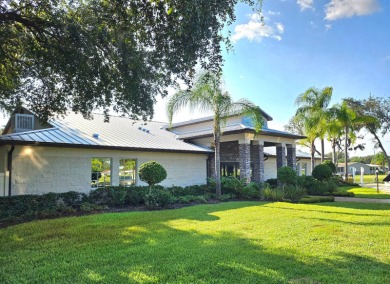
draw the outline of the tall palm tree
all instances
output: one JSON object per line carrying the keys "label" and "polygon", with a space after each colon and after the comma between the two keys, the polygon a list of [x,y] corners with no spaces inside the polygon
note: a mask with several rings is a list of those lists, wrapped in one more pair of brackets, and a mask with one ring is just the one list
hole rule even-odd
{"label": "tall palm tree", "polygon": [[233,114],[244,114],[252,119],[254,129],[257,134],[261,130],[263,123],[263,116],[260,108],[244,98],[234,102],[228,92],[223,92],[221,88],[221,83],[220,74],[216,74],[208,72],[200,75],[191,89],[181,90],[174,94],[170,99],[167,107],[169,122],[172,123],[174,113],[185,107],[189,106],[191,110],[198,109],[205,111],[212,111],[214,116],[213,121],[213,134],[215,149],[215,170],[216,192],[217,196],[221,194],[221,182],[220,159],[220,139],[222,134],[221,127],[223,123],[226,123],[226,119]]}
{"label": "tall palm tree", "polygon": [[[307,126],[310,126],[310,133],[316,133],[315,137],[316,136],[321,139],[321,162],[325,161],[324,160],[325,154],[324,140],[327,130],[327,124],[326,113],[332,96],[333,88],[331,87],[326,87],[320,90],[312,87],[307,90],[302,94],[297,97],[296,102],[299,108],[296,113],[304,119],[308,124]],[[310,123],[307,121],[310,120]]]}
{"label": "tall palm tree", "polygon": [[343,102],[332,107],[329,112],[334,119],[337,120],[338,124],[344,135],[344,143],[345,163],[344,168],[345,180],[349,179],[348,178],[348,155],[349,141],[356,139],[355,132],[359,130],[367,123],[375,123],[378,121],[374,117],[370,116],[358,115],[348,104],[348,100],[343,100]]}

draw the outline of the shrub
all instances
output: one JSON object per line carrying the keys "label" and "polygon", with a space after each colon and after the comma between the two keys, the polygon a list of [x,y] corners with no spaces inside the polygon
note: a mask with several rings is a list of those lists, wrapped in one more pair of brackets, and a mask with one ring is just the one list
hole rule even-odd
{"label": "shrub", "polygon": [[276,188],[272,188],[268,186],[266,186],[262,191],[262,196],[264,200],[271,201],[282,201],[283,199],[283,190],[277,187]]}
{"label": "shrub", "polygon": [[129,186],[131,187],[127,187],[126,190],[125,205],[132,205],[134,206],[144,204],[144,199],[149,189],[147,186]]}
{"label": "shrub", "polygon": [[272,179],[269,179],[265,182],[272,187],[277,187],[277,179],[271,178]]}
{"label": "shrub", "polygon": [[221,180],[223,188],[233,190],[233,192],[237,194],[240,198],[251,198],[260,197],[260,186],[253,182],[246,184],[245,180],[241,180],[235,177],[223,177]]}
{"label": "shrub", "polygon": [[344,197],[353,197],[356,195],[352,192],[343,192],[338,191],[334,192],[333,196]]}
{"label": "shrub", "polygon": [[99,205],[95,204],[87,203],[89,202],[85,202],[80,205],[80,211],[83,212],[92,212],[102,210],[104,209],[104,206]]}
{"label": "shrub", "polygon": [[99,205],[120,206],[124,205],[125,203],[127,191],[127,187],[116,186],[118,187],[110,187],[98,188],[90,192],[90,200],[94,203]]}
{"label": "shrub", "polygon": [[163,166],[160,164],[154,161],[150,161],[141,165],[138,172],[140,180],[146,182],[150,187],[161,182],[162,181],[167,177],[167,173]]}
{"label": "shrub", "polygon": [[332,173],[336,173],[336,168],[335,164],[331,161],[330,160],[326,160],[321,164],[326,165],[330,168]]}
{"label": "shrub", "polygon": [[329,166],[324,164],[320,164],[315,167],[312,173],[312,176],[318,180],[321,181],[329,179],[332,175],[332,171],[330,167]]}
{"label": "shrub", "polygon": [[173,203],[174,199],[171,193],[165,190],[155,189],[153,189],[150,193],[146,194],[144,200],[146,207],[150,209],[157,209],[164,208]]}
{"label": "shrub", "polygon": [[299,203],[312,203],[329,202],[334,202],[334,197],[330,196],[317,196],[315,197],[304,197],[300,199]]}
{"label": "shrub", "polygon": [[284,193],[284,199],[290,200],[292,202],[298,202],[306,193],[306,189],[300,186],[290,185],[288,185],[283,188]]}
{"label": "shrub", "polygon": [[194,185],[190,186],[182,187],[178,186],[166,187],[165,189],[170,192],[171,192],[172,195],[176,196],[180,196],[193,195],[193,196],[197,195],[201,195],[210,194],[211,192],[210,187],[207,185]]}
{"label": "shrub", "polygon": [[186,204],[197,203],[195,204],[203,203],[207,203],[207,199],[205,196],[199,195],[193,196],[195,195],[186,195],[184,196],[180,196],[176,198],[175,199],[176,202]]}
{"label": "shrub", "polygon": [[284,185],[295,185],[297,181],[297,173],[291,167],[285,166],[280,168],[279,168],[277,172],[277,177],[278,181]]}

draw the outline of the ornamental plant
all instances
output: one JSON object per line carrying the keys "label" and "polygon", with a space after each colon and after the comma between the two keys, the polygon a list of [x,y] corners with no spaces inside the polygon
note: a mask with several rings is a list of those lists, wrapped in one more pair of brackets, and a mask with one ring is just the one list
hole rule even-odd
{"label": "ornamental plant", "polygon": [[284,185],[296,185],[297,181],[297,174],[293,168],[286,166],[283,167],[279,168],[277,172],[277,178],[280,183]]}
{"label": "ornamental plant", "polygon": [[329,179],[332,175],[332,171],[330,167],[328,165],[324,164],[319,164],[321,165],[318,165],[313,169],[312,176],[317,179],[317,180],[322,181]]}
{"label": "ornamental plant", "polygon": [[166,171],[162,165],[154,161],[150,161],[141,165],[138,172],[140,180],[146,182],[149,186],[149,193],[151,193],[151,187],[159,183],[164,180],[167,176],[167,172]]}

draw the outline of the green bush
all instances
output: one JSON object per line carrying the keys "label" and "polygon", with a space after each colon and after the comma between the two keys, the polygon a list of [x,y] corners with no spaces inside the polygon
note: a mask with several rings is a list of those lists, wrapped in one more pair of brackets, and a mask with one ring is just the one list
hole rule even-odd
{"label": "green bush", "polygon": [[334,202],[334,197],[332,196],[317,196],[315,197],[304,197],[300,199],[299,203],[313,203],[330,202]]}
{"label": "green bush", "polygon": [[131,205],[135,206],[144,204],[144,199],[149,190],[149,187],[145,186],[131,186],[126,188],[126,194],[125,201],[125,205]]}
{"label": "green bush", "polygon": [[179,196],[194,195],[192,196],[200,195],[211,194],[212,193],[209,186],[207,185],[193,185],[191,186],[182,187],[178,186],[166,187],[165,189],[170,192],[172,192],[170,193],[175,196]]}
{"label": "green bush", "polygon": [[270,178],[272,179],[269,179],[265,182],[272,187],[277,187],[277,179],[275,178]]}
{"label": "green bush", "polygon": [[104,209],[104,206],[99,205],[86,202],[85,202],[80,205],[80,211],[83,212],[87,213],[88,212],[92,212],[102,210]]}
{"label": "green bush", "polygon": [[286,185],[283,190],[284,194],[284,196],[283,194],[284,199],[290,200],[292,202],[298,202],[306,193],[306,189],[300,186],[292,185]]}
{"label": "green bush", "polygon": [[260,196],[260,189],[259,185],[253,182],[246,184],[245,180],[241,180],[235,177],[223,177],[221,180],[222,185],[223,189],[226,189],[231,190],[236,194],[237,194],[239,198],[259,198]]}
{"label": "green bush", "polygon": [[336,173],[337,171],[336,172],[336,167],[334,163],[333,162],[329,160],[326,160],[321,164],[326,165],[330,168],[332,173]]}
{"label": "green bush", "polygon": [[146,207],[150,209],[159,209],[164,208],[173,203],[175,199],[174,198],[171,193],[165,190],[155,189],[153,189],[150,193],[146,194],[144,200]]}
{"label": "green bush", "polygon": [[332,177],[332,172],[331,168],[327,165],[323,164],[320,164],[315,167],[312,173],[312,176],[316,179],[320,181],[328,180],[328,179]]}
{"label": "green bush", "polygon": [[140,180],[145,182],[150,186],[156,185],[157,184],[164,180],[167,176],[167,172],[166,171],[162,165],[154,161],[150,161],[141,165],[138,172]]}
{"label": "green bush", "polygon": [[207,203],[207,199],[209,199],[205,197],[207,196],[197,195],[187,195],[183,196],[180,196],[175,198],[175,202],[185,204],[194,204],[192,203],[198,204]]}
{"label": "green bush", "polygon": [[270,186],[266,186],[262,191],[262,197],[264,200],[271,201],[282,201],[284,196],[283,190],[277,187],[275,188],[271,188]]}
{"label": "green bush", "polygon": [[283,186],[286,185],[295,185],[297,182],[297,173],[291,167],[285,166],[280,168],[279,168],[277,172],[277,179]]}
{"label": "green bush", "polygon": [[337,191],[333,193],[333,196],[344,197],[353,197],[356,195],[352,192],[343,192]]}
{"label": "green bush", "polygon": [[90,192],[90,200],[94,203],[100,205],[117,206],[121,206],[125,205],[126,196],[128,187],[117,186],[114,186],[110,187],[98,188]]}

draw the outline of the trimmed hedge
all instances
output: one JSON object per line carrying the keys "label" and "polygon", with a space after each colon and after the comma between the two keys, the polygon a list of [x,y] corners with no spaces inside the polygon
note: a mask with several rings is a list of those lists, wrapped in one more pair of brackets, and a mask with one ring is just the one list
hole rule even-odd
{"label": "trimmed hedge", "polygon": [[315,197],[304,197],[299,200],[299,203],[307,203],[305,204],[312,203],[331,202],[334,202],[334,197],[332,196],[317,196]]}

